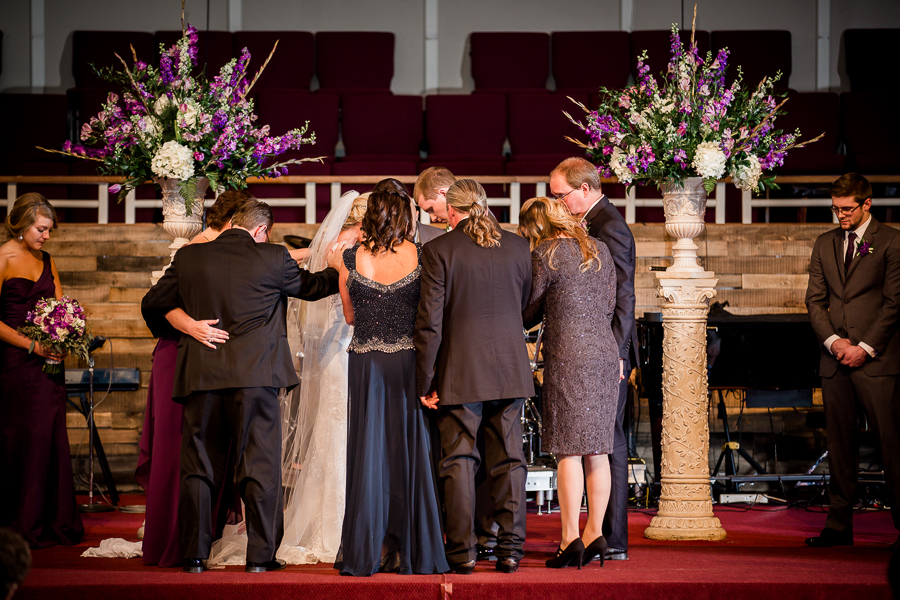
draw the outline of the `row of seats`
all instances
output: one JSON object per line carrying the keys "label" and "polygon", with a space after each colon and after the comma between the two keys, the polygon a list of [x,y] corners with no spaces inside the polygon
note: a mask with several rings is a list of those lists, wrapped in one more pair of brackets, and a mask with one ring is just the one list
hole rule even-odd
{"label": "row of seats", "polygon": [[[563,110],[578,118],[584,114],[563,94],[487,94],[414,96],[396,95],[353,95],[345,97],[341,108],[339,96],[286,90],[259,90],[255,95],[259,123],[269,124],[276,135],[308,122],[318,141],[287,157],[324,156],[324,163],[293,167],[290,172],[320,175],[368,175],[387,174],[412,175],[433,164],[443,164],[455,172],[477,175],[546,175],[560,158],[578,153],[578,148],[564,137],[583,138],[583,133],[562,115]],[[790,151],[782,173],[836,174],[852,168],[865,173],[900,173],[900,154],[894,141],[900,137],[900,115],[893,108],[893,95],[860,93],[790,93],[785,114],[775,124],[787,133],[799,128],[805,140],[824,132],[824,138],[810,147]],[[16,163],[53,161],[56,156],[36,150],[35,146],[58,149],[67,137],[66,97],[56,95],[0,94],[0,114],[17,114],[0,132],[0,162],[7,174],[16,170]],[[572,94],[572,98],[590,106],[597,101],[583,94]],[[338,158],[337,150],[342,140],[343,150]]]}
{"label": "row of seats", "polygon": [[[623,87],[637,72],[637,57],[647,49],[652,74],[663,72],[670,57],[670,33],[665,30],[628,32],[616,31],[514,32],[474,32],[470,38],[471,71],[477,93],[546,92],[551,73],[557,90],[566,93],[593,93],[600,87]],[[199,32],[200,65],[208,65],[212,74],[247,47],[253,57],[252,70],[259,68],[277,39],[279,46],[268,68],[256,85],[259,89],[309,90],[315,73],[321,91],[339,95],[356,92],[389,93],[393,75],[395,35],[388,32],[331,32],[273,31]],[[784,74],[778,85],[787,89],[792,69],[791,33],[783,30],[734,30],[730,31],[697,31],[695,37],[701,55],[728,47],[731,66],[740,65],[749,85],[780,71]],[[75,31],[73,35],[73,73],[77,88],[106,87],[106,83],[96,77],[90,65],[119,67],[115,54],[130,58],[132,46],[140,59],[157,62],[160,43],[169,48],[181,35],[180,31],[139,32]],[[853,92],[873,92],[900,85],[881,76],[886,61],[897,65],[898,50],[895,42],[900,29],[853,29],[844,31],[846,68]],[[681,32],[682,41],[689,44],[690,32]]]}

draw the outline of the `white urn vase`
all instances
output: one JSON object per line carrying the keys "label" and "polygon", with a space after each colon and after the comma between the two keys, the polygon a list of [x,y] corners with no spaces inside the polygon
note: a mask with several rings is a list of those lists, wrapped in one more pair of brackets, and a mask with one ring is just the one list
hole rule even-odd
{"label": "white urn vase", "polygon": [[161,270],[151,272],[151,284],[155,284],[164,274],[174,257],[177,250],[187,243],[202,230],[202,222],[204,207],[204,198],[209,185],[209,179],[200,177],[196,181],[196,192],[193,198],[184,198],[181,192],[181,180],[176,179],[154,178],[154,182],[158,184],[162,190],[163,212],[163,227],[165,231],[174,237],[174,242],[168,246],[171,250],[169,263]]}
{"label": "white urn vase", "polygon": [[693,177],[685,179],[683,185],[665,184],[663,191],[663,204],[665,215],[665,227],[667,232],[677,240],[673,247],[673,264],[667,268],[667,272],[698,273],[705,271],[696,260],[698,247],[693,240],[704,231],[707,195],[703,185],[703,178]]}

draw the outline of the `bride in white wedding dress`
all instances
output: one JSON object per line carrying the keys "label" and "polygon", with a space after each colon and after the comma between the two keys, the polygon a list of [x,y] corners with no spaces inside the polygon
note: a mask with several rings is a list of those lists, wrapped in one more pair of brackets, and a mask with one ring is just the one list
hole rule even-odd
{"label": "bride in white wedding dress", "polygon": [[[318,562],[334,562],[340,543],[346,490],[347,404],[347,347],[352,336],[352,327],[345,323],[339,294],[316,302],[290,301],[287,324],[289,339],[296,360],[298,348],[302,348],[301,384],[291,392],[280,394],[282,410],[282,470],[285,493],[284,538],[275,556],[289,564],[310,564]],[[320,227],[310,247],[309,269],[314,273],[326,267],[326,255],[336,246],[345,243],[349,247],[356,244],[368,194],[349,192],[342,196]],[[226,527],[222,538],[213,543],[208,563],[222,565],[244,565],[247,539],[243,523]]]}

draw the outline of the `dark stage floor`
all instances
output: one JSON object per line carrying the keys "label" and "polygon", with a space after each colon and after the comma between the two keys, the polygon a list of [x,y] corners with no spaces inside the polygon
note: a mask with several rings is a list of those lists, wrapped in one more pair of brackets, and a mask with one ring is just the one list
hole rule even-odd
{"label": "dark stage floor", "polygon": [[[144,566],[139,559],[80,558],[84,549],[112,536],[133,540],[143,514],[105,513],[84,516],[87,533],[85,541],[75,547],[57,547],[34,552],[34,568],[16,599],[42,598],[107,600],[167,598],[265,600],[280,598],[427,598],[437,600],[460,600],[494,598],[609,598],[617,600],[655,598],[695,600],[727,598],[731,600],[798,599],[802,598],[868,600],[892,597],[887,582],[887,567],[896,533],[888,511],[868,512],[855,515],[856,546],[830,549],[807,549],[802,539],[819,532],[826,516],[820,511],[763,507],[750,510],[729,506],[715,511],[729,535],[723,542],[657,542],[642,537],[652,515],[643,511],[630,513],[630,560],[589,565],[583,569],[547,570],[542,563],[556,550],[560,528],[559,515],[528,514],[527,554],[517,574],[506,575],[494,572],[492,563],[480,563],[474,574],[418,576],[378,575],[368,578],[339,577],[329,565],[290,566],[286,571],[252,575],[235,566],[191,576],[178,570]],[[141,496],[125,496],[123,504],[142,504]]]}

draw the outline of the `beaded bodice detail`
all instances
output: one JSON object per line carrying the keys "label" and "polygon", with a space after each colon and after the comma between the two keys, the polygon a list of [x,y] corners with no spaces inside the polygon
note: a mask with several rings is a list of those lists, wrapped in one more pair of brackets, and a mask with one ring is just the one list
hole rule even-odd
{"label": "beaded bodice detail", "polygon": [[360,246],[358,245],[344,251],[343,260],[349,272],[347,285],[354,313],[354,325],[353,336],[348,348],[348,352],[361,353],[375,351],[391,353],[414,348],[413,337],[420,293],[421,245],[416,243],[418,252],[418,264],[413,271],[398,281],[386,285],[364,277],[356,269],[356,253]]}

